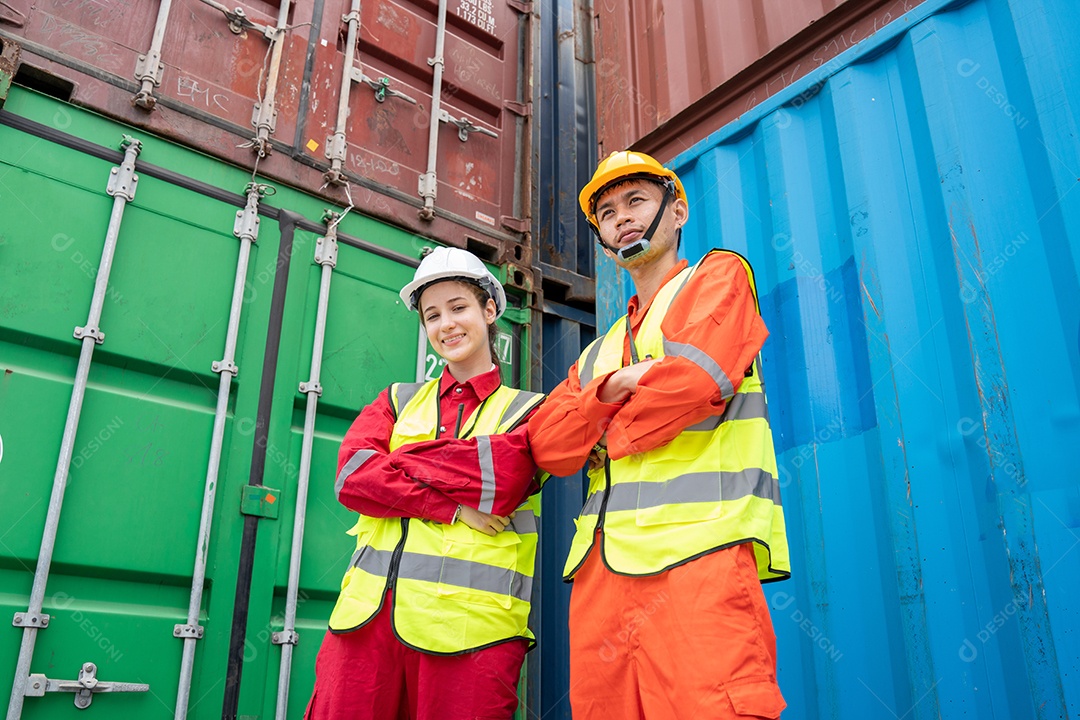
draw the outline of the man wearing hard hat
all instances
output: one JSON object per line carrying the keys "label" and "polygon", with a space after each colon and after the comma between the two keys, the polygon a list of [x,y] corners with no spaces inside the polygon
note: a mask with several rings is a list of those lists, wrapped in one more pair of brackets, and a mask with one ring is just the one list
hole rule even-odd
{"label": "man wearing hard hat", "polygon": [[589,461],[589,492],[577,524],[563,578],[574,583],[570,609],[571,678],[570,697],[575,719],[777,718],[785,705],[777,684],[775,637],[761,583],[788,578],[790,570],[775,458],[758,355],[768,333],[758,312],[752,271],[744,258],[734,252],[714,250],[693,266],[677,257],[681,231],[690,213],[680,178],[648,155],[625,150],[603,160],[580,195],[580,204],[606,255],[631,274],[637,293],[629,302],[628,313],[585,349],[563,382],[529,421],[530,444],[538,466],[556,476],[572,475]]}

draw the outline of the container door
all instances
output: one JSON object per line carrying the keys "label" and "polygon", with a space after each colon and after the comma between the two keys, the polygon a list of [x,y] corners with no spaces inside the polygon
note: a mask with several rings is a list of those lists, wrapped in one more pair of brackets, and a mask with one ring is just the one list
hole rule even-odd
{"label": "container door", "polygon": [[[76,680],[83,663],[94,662],[100,682],[148,683],[150,692],[95,694],[91,703],[100,716],[122,720],[173,717],[183,642],[174,637],[174,625],[185,624],[219,383],[211,365],[222,359],[240,242],[232,233],[237,208],[143,174],[124,215],[101,321],[105,339],[93,356],[43,609],[52,619],[39,633],[30,671],[58,680]],[[0,438],[0,607],[5,618],[26,610],[80,348],[72,330],[86,321],[113,200],[104,190],[114,164],[6,126],[0,126]],[[218,716],[233,597],[240,488],[246,483],[252,440],[234,420],[255,416],[270,292],[251,292],[244,306],[235,360],[241,371],[232,382],[201,621],[206,633],[198,645],[190,717]],[[25,719],[77,717],[72,692],[26,698]],[[12,679],[23,631],[13,627],[0,634],[0,678]],[[278,236],[275,222],[263,217],[261,243],[252,249],[251,271],[274,261]],[[145,144],[141,161],[160,162],[156,142]],[[55,125],[71,124],[71,116],[59,110]],[[121,140],[111,125],[102,143]]]}

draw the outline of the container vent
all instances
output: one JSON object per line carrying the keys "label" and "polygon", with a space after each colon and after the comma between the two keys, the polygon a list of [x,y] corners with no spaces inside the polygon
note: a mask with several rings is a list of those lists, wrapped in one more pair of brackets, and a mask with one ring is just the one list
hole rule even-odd
{"label": "container vent", "polygon": [[31,89],[56,98],[66,102],[71,100],[75,87],[74,83],[42,69],[24,63],[20,65],[13,79],[15,84]]}

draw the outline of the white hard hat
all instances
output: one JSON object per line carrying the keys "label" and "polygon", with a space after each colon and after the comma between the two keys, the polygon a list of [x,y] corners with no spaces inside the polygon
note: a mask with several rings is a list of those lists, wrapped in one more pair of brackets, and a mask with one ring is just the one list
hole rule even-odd
{"label": "white hard hat", "polygon": [[473,254],[463,249],[451,247],[438,247],[423,258],[411,281],[399,293],[402,300],[410,310],[416,310],[420,293],[429,285],[442,280],[457,279],[477,285],[487,292],[496,304],[497,319],[502,315],[506,307],[506,296],[502,285],[487,269],[483,262]]}

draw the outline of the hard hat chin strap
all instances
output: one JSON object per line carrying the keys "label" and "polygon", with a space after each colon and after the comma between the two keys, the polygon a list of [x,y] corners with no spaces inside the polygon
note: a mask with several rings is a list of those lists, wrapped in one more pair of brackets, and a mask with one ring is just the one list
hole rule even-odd
{"label": "hard hat chin strap", "polygon": [[664,182],[665,191],[662,203],[651,223],[644,233],[642,238],[627,246],[620,249],[611,246],[601,238],[598,227],[590,223],[600,245],[614,254],[623,262],[627,262],[648,252],[651,247],[651,239],[656,231],[670,202],[675,194],[670,182]]}

